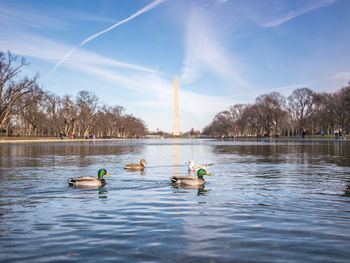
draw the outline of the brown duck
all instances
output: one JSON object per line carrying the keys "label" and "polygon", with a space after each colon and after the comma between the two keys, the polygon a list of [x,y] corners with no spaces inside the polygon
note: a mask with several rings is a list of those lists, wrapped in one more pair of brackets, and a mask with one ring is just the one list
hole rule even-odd
{"label": "brown duck", "polygon": [[141,160],[139,164],[135,163],[126,164],[124,167],[125,169],[136,170],[143,170],[145,168],[144,164],[147,164],[146,160],[142,159]]}

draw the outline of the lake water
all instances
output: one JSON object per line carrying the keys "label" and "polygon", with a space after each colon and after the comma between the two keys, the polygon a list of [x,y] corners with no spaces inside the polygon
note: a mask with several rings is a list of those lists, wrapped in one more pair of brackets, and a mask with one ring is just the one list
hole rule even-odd
{"label": "lake water", "polygon": [[[161,140],[130,140],[91,142],[76,142],[0,144],[0,262],[350,262],[350,195],[343,191],[350,182],[350,141],[252,141],[178,140],[165,139]],[[211,174],[204,188],[174,188],[169,182],[172,175],[188,175],[186,163],[189,159],[199,163],[215,163],[208,170]],[[67,178],[90,175],[95,177],[99,168],[106,168],[112,177],[106,177],[107,185],[99,189],[79,189],[68,187]],[[124,164],[138,161],[144,157],[149,164],[144,172],[130,172],[123,169]]]}

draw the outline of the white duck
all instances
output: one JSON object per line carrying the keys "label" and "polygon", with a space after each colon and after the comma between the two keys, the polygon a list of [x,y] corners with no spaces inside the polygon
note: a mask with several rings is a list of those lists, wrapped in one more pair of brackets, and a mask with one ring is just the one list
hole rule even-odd
{"label": "white duck", "polygon": [[191,160],[187,163],[188,165],[188,171],[191,172],[196,172],[201,169],[205,169],[210,166],[214,164],[209,164],[199,165],[198,163],[196,166],[193,160]]}

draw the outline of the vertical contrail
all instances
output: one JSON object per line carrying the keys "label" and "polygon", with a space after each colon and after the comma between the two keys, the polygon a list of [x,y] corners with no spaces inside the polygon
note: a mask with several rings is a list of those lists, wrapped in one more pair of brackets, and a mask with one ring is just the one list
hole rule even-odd
{"label": "vertical contrail", "polygon": [[89,37],[84,40],[76,47],[75,47],[63,57],[60,60],[54,67],[51,72],[52,73],[67,59],[78,49],[87,43],[101,35],[127,22],[144,13],[147,12],[163,2],[167,1],[165,0],[156,0],[130,16],[127,18],[111,26],[104,30]]}

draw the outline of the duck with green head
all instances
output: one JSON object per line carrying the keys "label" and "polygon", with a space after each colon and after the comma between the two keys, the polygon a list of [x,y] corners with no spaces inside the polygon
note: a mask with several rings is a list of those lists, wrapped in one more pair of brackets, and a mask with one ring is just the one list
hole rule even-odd
{"label": "duck with green head", "polygon": [[105,175],[111,176],[107,173],[106,169],[100,169],[98,172],[98,176],[97,178],[90,176],[80,177],[74,178],[70,178],[68,181],[69,186],[84,187],[98,187],[103,186],[106,184],[106,180],[102,177]]}
{"label": "duck with green head", "polygon": [[199,169],[197,173],[197,177],[193,176],[173,176],[171,177],[171,181],[173,185],[181,185],[181,184],[185,185],[189,185],[196,186],[204,185],[205,183],[204,175],[206,175],[210,176],[210,174],[205,171],[207,170],[203,169]]}

